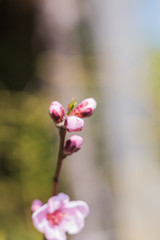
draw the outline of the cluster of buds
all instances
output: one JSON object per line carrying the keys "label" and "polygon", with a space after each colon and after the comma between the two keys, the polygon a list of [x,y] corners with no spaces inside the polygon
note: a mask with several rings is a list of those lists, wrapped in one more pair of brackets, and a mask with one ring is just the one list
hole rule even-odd
{"label": "cluster of buds", "polygon": [[84,123],[83,119],[82,118],[91,116],[94,111],[96,108],[97,103],[96,103],[95,99],[91,98],[88,98],[84,100],[74,108],[75,104],[76,104],[74,100],[72,100],[70,104],[68,106],[68,111],[66,115],[63,107],[59,102],[55,101],[52,102],[49,108],[49,113],[51,117],[56,124],[58,126],[62,126],[66,128],[69,132],[81,131],[83,127]]}
{"label": "cluster of buds", "polygon": [[[59,102],[55,101],[52,102],[49,108],[49,112],[50,116],[53,120],[55,123],[57,127],[64,128],[69,132],[74,132],[81,131],[84,125],[84,121],[83,118],[91,116],[94,111],[96,108],[97,103],[96,103],[95,99],[91,98],[87,98],[75,107],[76,103],[73,99],[70,104],[68,106],[67,113],[65,113],[65,111],[63,107]],[[77,151],[81,148],[83,140],[80,136],[74,135],[73,136],[69,138],[66,142],[64,150],[66,155],[69,155]]]}

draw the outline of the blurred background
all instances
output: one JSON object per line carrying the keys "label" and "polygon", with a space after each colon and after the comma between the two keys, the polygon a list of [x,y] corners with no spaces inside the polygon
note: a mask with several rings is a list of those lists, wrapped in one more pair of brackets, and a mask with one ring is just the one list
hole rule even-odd
{"label": "blurred background", "polygon": [[85,1],[71,0],[0,0],[0,240],[37,240],[42,239],[41,235],[32,225],[30,207],[33,199],[37,198],[45,203],[51,195],[52,182],[58,151],[58,132],[48,114],[48,109],[51,101],[58,100],[65,108],[73,97],[78,103],[87,97],[94,97],[97,101],[97,109],[91,118],[85,119],[85,125],[83,131],[79,133],[85,140],[81,150],[64,161],[59,188],[59,192],[69,194],[72,200],[84,200],[89,204],[91,212],[86,221],[86,226],[79,234],[67,237],[73,240],[87,239],[98,240],[160,240],[160,109],[160,4],[158,0],[149,1],[139,0],[89,0]]}

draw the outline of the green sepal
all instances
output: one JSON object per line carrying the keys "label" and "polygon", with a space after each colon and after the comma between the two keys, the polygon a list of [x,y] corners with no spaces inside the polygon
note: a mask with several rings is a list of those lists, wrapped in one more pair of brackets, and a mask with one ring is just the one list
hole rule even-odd
{"label": "green sepal", "polygon": [[69,105],[68,103],[67,111],[68,109],[67,114],[68,116],[70,113],[74,108],[76,104],[76,102],[73,98],[70,103]]}

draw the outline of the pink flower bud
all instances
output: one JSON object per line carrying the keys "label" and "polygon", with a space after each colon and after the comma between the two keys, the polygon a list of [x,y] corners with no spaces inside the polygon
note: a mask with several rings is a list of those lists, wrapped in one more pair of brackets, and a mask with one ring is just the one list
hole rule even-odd
{"label": "pink flower bud", "polygon": [[70,132],[81,131],[83,127],[84,123],[83,119],[80,118],[75,116],[69,116],[65,119],[65,123],[64,124],[67,130],[68,131]]}
{"label": "pink flower bud", "polygon": [[94,111],[96,108],[97,104],[95,100],[96,99],[90,98],[88,98],[84,100],[78,105],[77,106],[71,113],[71,115],[74,115],[79,117],[82,118],[91,116]]}
{"label": "pink flower bud", "polygon": [[81,147],[83,142],[83,138],[77,135],[74,135],[70,137],[66,142],[64,149],[66,154],[71,154],[78,151]]}
{"label": "pink flower bud", "polygon": [[60,123],[62,121],[64,114],[64,109],[62,105],[58,102],[57,101],[53,101],[50,106],[49,109],[49,113],[51,117],[56,123]]}
{"label": "pink flower bud", "polygon": [[36,199],[34,200],[33,201],[31,207],[31,211],[34,212],[35,211],[43,205],[43,204],[40,200]]}

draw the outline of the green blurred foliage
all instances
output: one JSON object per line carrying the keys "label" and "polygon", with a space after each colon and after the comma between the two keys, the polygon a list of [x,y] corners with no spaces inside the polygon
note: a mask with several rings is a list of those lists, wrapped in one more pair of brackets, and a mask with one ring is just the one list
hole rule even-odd
{"label": "green blurred foliage", "polygon": [[[35,61],[39,53],[32,45],[34,22],[34,7],[24,2],[4,0],[6,1],[0,1],[0,60],[0,153],[0,240],[39,239],[40,235],[32,226],[30,206],[34,198],[38,198],[42,201],[46,202],[52,191],[52,182],[58,150],[57,141],[58,135],[57,131],[53,123],[48,114],[48,108],[51,100],[42,88],[42,83],[35,73]],[[60,189],[64,187],[64,183],[61,181]]]}
{"label": "green blurred foliage", "polygon": [[[7,239],[35,239],[27,229],[31,223],[31,219],[30,206],[33,199],[36,198],[46,201],[51,192],[51,184],[55,166],[55,162],[57,155],[57,138],[56,131],[48,115],[48,102],[42,93],[34,94],[34,96],[30,94],[18,92],[11,92],[6,90],[0,91],[0,102],[4,104],[0,109],[1,120],[0,125],[0,154],[1,158],[0,163],[0,192],[1,198],[0,203],[0,231],[4,237],[7,233]],[[13,231],[14,228],[15,234]]]}

